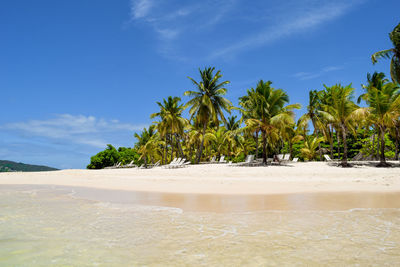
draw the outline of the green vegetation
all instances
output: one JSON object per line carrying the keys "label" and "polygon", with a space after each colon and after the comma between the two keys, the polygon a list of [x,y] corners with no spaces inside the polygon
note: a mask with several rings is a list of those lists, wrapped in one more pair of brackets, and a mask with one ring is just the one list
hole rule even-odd
{"label": "green vegetation", "polygon": [[59,169],[38,165],[33,165],[27,164],[4,160],[0,160],[0,172],[30,172],[49,171],[54,171]]}
{"label": "green vegetation", "polygon": [[139,164],[142,162],[139,160],[140,156],[139,153],[134,149],[122,147],[118,148],[118,150],[112,146],[113,145],[108,144],[106,149],[91,157],[91,161],[87,168],[90,169],[101,169],[107,167],[112,166],[120,162],[123,164],[129,164],[132,160],[135,164]]}
{"label": "green vegetation", "polygon": [[[222,77],[221,71],[211,67],[199,70],[200,78],[199,82],[189,77],[194,86],[194,90],[187,90],[183,95],[189,97],[186,104],[181,104],[181,98],[170,96],[161,102],[157,102],[160,110],[149,117],[159,119],[147,129],[135,134],[137,141],[133,149],[121,148],[117,151],[112,145],[92,158],[88,168],[95,169],[114,165],[118,162],[126,164],[132,161],[137,164],[159,161],[163,164],[167,164],[175,157],[181,157],[196,163],[223,155],[233,162],[243,161],[248,154],[254,154],[255,158],[262,157],[265,165],[268,158],[280,153],[289,153],[291,158],[297,157],[301,160],[323,160],[323,154],[330,154],[331,158],[341,160],[341,166],[345,167],[349,166],[348,159],[357,159],[380,160],[379,166],[387,166],[386,159],[398,159],[400,138],[400,59],[400,24],[389,34],[394,47],[374,54],[372,58],[373,64],[381,57],[391,58],[391,82],[381,73],[368,74],[366,84],[362,86],[364,93],[354,102],[354,89],[351,84],[344,86],[340,84],[329,86],[323,84],[321,90],[310,90],[306,113],[296,121],[294,110],[301,108],[300,104],[290,104],[289,95],[282,89],[274,88],[271,81],[260,80],[253,88],[247,89],[246,94],[238,99],[239,107],[234,107],[226,97],[227,91],[225,87],[230,81],[221,81]],[[190,115],[189,119],[183,118],[183,112],[187,107]],[[226,117],[226,113],[231,114],[232,110],[242,117],[233,116]],[[308,130],[312,125],[313,131]]]}

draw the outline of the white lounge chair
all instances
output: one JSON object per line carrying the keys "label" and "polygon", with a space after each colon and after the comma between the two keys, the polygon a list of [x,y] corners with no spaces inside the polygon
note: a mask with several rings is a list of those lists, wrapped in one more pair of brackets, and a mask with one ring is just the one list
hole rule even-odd
{"label": "white lounge chair", "polygon": [[227,163],[227,160],[226,162],[225,157],[223,154],[220,158],[219,163]]}
{"label": "white lounge chair", "polygon": [[155,164],[149,165],[149,169],[150,168],[158,167],[160,165],[160,161],[157,161]]}
{"label": "white lounge chair", "polygon": [[298,159],[300,158],[293,158],[292,162],[298,162]]}
{"label": "white lounge chair", "polygon": [[290,161],[290,154],[285,154],[283,158],[283,161]]}
{"label": "white lounge chair", "polygon": [[243,162],[241,162],[234,165],[238,166],[242,166],[249,165],[253,162],[254,158],[254,155],[247,155],[246,160]]}
{"label": "white lounge chair", "polygon": [[336,160],[332,160],[329,155],[325,154],[323,155],[327,162],[332,162]]}
{"label": "white lounge chair", "polygon": [[133,159],[130,163],[125,165],[121,166],[121,168],[129,168],[137,166],[135,165]]}

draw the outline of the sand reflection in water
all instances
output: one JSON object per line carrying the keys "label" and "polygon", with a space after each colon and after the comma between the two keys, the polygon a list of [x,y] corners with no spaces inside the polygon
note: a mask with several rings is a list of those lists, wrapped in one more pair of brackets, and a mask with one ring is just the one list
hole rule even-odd
{"label": "sand reflection in water", "polygon": [[65,265],[80,266],[116,266],[137,265],[160,266],[182,266],[186,265],[203,266],[216,265],[283,266],[355,265],[396,266],[400,261],[400,207],[399,194],[348,193],[342,194],[307,194],[256,196],[181,195],[173,194],[139,193],[47,186],[8,186],[0,188],[0,266],[61,266]]}

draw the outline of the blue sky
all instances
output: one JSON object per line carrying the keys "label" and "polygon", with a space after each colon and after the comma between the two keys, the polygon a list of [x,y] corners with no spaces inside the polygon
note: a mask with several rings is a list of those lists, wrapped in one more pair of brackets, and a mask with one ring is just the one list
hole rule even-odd
{"label": "blue sky", "polygon": [[284,1],[206,0],[202,1],[146,0],[95,1],[5,0],[0,4],[0,89],[2,100],[0,107],[0,158],[28,163],[41,164],[62,168],[84,168],[89,162],[91,156],[104,148],[108,142],[116,146],[134,146],[133,133],[152,123],[148,115],[158,110],[156,103],[169,95],[182,97],[184,102],[183,92],[193,88],[187,76],[198,79],[198,67],[213,66],[222,71],[223,78],[230,81],[227,96],[233,103],[260,79],[271,80],[275,87],[284,89],[290,94],[290,102],[307,106],[309,89],[321,89],[323,84],[352,83],[359,93],[367,72],[380,71],[389,73],[389,61],[383,61],[373,66],[369,58],[373,52],[392,47],[387,34],[400,22],[400,1],[358,0],[292,0]]}

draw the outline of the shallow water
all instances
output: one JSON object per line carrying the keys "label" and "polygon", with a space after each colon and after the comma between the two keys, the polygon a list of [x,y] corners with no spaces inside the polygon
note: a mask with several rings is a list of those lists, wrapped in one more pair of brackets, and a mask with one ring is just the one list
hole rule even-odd
{"label": "shallow water", "polygon": [[[284,205],[275,209],[263,210],[261,205],[243,205],[238,208],[232,207],[243,201],[250,203],[268,202],[268,199],[258,196],[258,200],[247,196],[236,198],[225,196],[210,201],[220,208],[209,211],[204,208],[214,206],[195,204],[203,209],[192,210],[185,208],[185,196],[175,196],[175,205],[182,208],[163,207],[159,204],[168,203],[169,198],[162,195],[136,195],[129,198],[123,196],[127,192],[114,192],[105,197],[103,191],[79,190],[73,188],[25,186],[0,188],[0,266],[180,266],[219,266],[223,265],[240,266],[318,266],[322,265],[337,266],[400,266],[400,212],[399,203],[390,204],[390,200],[397,199],[397,195],[373,197],[369,195],[353,194],[351,204],[354,208],[340,210],[338,205],[333,210],[316,208],[331,202],[326,200],[319,204],[314,203],[322,200],[305,195],[289,196],[296,199],[296,205]],[[189,202],[200,203],[199,197],[192,196]],[[113,194],[119,195],[118,200],[111,198]],[[333,195],[339,203],[344,200]],[[275,196],[275,204],[280,203]],[[391,208],[381,208],[384,204]],[[251,210],[246,212],[241,209]]]}

